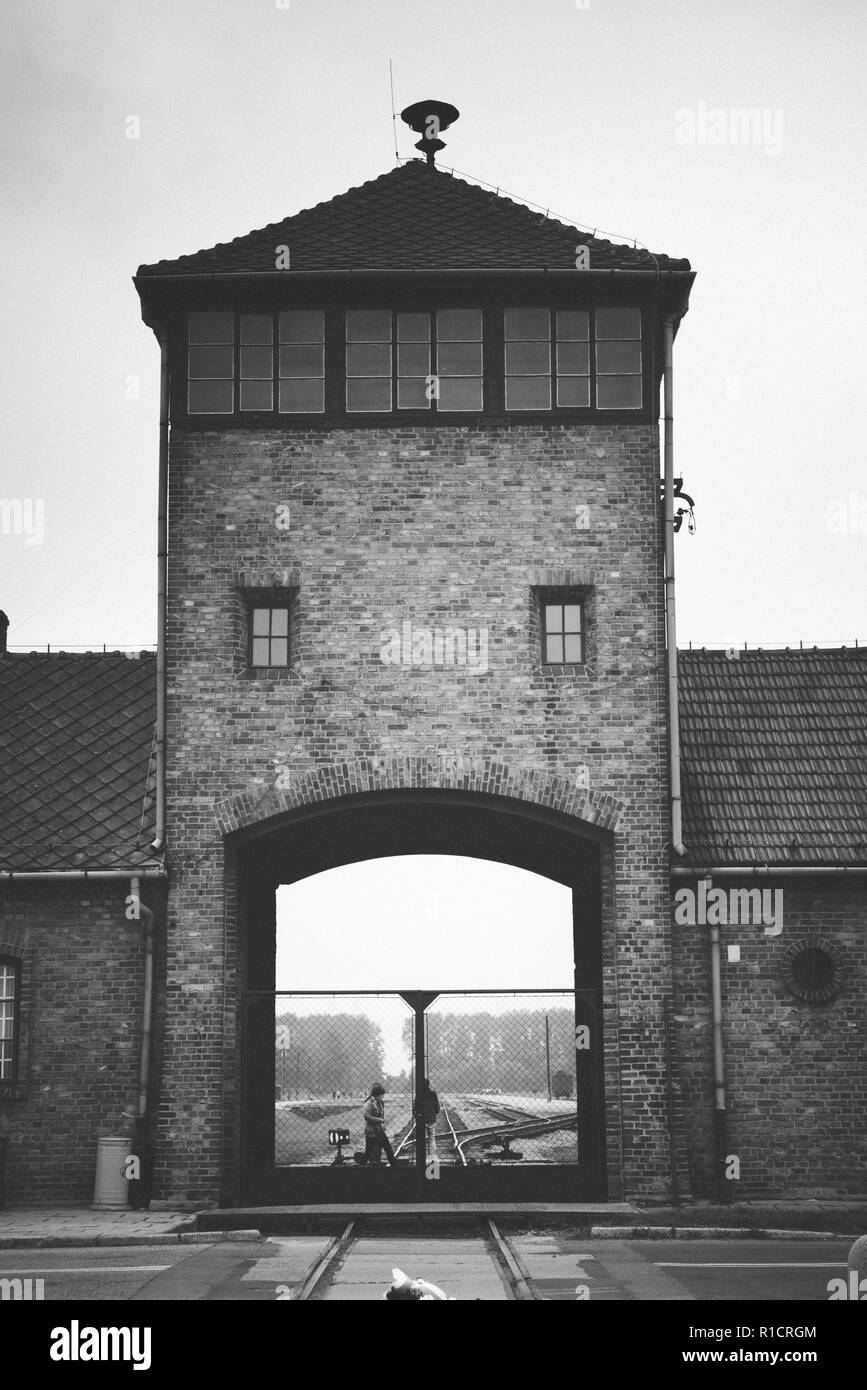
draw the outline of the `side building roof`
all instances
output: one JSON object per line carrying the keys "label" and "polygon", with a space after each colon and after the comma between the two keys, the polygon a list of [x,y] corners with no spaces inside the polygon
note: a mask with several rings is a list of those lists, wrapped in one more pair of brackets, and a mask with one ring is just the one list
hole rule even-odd
{"label": "side building roof", "polygon": [[[742,652],[732,661],[721,651],[681,650],[679,659],[684,838],[688,864],[709,866],[766,864],[799,866],[867,863],[867,649],[815,650]],[[0,658],[0,751],[4,784],[0,807],[0,869],[18,871],[88,868],[134,870],[159,864],[150,847],[154,834],[154,740],[156,701],[156,661],[153,654],[6,654]]]}
{"label": "side building roof", "polygon": [[717,866],[759,863],[802,865],[867,864],[867,648],[740,652],[735,660],[722,651],[683,651],[678,653],[684,840],[688,852],[687,863]]}
{"label": "side building roof", "polygon": [[6,653],[0,657],[0,762],[4,787],[0,799],[0,870],[45,871],[64,869],[130,869],[159,866],[160,861],[149,848],[154,836],[155,782],[153,752],[156,714],[156,657],[148,652],[129,657],[121,653]]}

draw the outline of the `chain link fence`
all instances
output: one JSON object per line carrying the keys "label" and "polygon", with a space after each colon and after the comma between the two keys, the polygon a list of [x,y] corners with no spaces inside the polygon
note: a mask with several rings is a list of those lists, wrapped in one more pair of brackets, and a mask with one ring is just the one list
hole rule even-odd
{"label": "chain link fence", "polygon": [[424,1125],[426,1164],[466,1167],[521,1164],[574,1164],[579,1160],[575,1081],[575,1002],[571,992],[517,992],[440,993],[425,1011],[425,1046],[420,1068],[421,1115],[416,1116],[415,1014],[400,994],[278,994],[275,1001],[275,1165],[325,1165],[349,1161],[365,1147],[363,1109],[374,1082],[384,1086],[385,1128],[399,1162],[416,1162],[416,1120]]}

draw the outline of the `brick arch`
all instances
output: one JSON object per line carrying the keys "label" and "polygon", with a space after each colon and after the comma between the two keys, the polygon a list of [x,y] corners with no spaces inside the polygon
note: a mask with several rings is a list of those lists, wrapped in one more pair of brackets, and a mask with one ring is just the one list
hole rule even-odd
{"label": "brick arch", "polygon": [[624,808],[621,801],[611,795],[593,791],[571,779],[482,758],[408,756],[391,758],[377,757],[327,764],[296,772],[280,770],[274,784],[263,792],[249,791],[217,802],[215,813],[221,833],[227,835],[303,807],[353,796],[392,790],[423,789],[468,792],[541,806],[601,830],[616,830]]}

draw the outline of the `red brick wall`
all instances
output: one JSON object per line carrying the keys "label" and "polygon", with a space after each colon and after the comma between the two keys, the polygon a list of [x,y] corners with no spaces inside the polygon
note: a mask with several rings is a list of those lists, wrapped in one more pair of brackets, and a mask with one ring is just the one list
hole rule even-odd
{"label": "red brick wall", "polygon": [[[125,900],[130,886],[121,881],[107,884],[51,885],[22,884],[0,887],[0,952],[23,959],[24,975],[19,1081],[27,1088],[24,1100],[0,1100],[0,1133],[8,1139],[6,1205],[50,1202],[86,1204],[92,1200],[98,1136],[130,1133],[130,1122],[121,1112],[135,1110],[138,1095],[144,967],[143,935],[140,923],[125,920]],[[143,884],[142,901],[158,908],[158,890]]]}
{"label": "red brick wall", "polygon": [[[213,1197],[223,1156],[219,1137],[223,969],[235,961],[224,945],[222,845],[214,804],[245,792],[266,805],[275,780],[344,760],[462,755],[575,782],[586,765],[592,790],[621,805],[606,929],[606,1065],[623,1104],[608,1111],[612,1187],[631,1194],[667,1192],[669,1155],[663,1006],[667,987],[669,935],[661,554],[656,430],[644,427],[539,426],[201,433],[173,430],[171,451],[168,660],[169,841],[173,876],[170,892],[166,1067],[162,1094],[160,1196]],[[239,582],[268,588],[282,582],[297,588],[297,647],[291,671],[269,680],[250,680],[243,670],[244,641]],[[588,667],[569,674],[543,673],[533,642],[533,586],[569,583],[594,588]],[[416,625],[488,628],[488,673],[382,665],[380,633],[409,619]],[[590,505],[590,529],[575,528],[577,505]],[[277,505],[290,505],[289,530],[275,526]]]}
{"label": "red brick wall", "polygon": [[[775,882],[783,891],[784,928],[781,936],[767,936],[761,925],[721,925],[723,1028],[728,1108],[728,1153],[740,1158],[740,1179],[730,1185],[733,1199],[862,1196],[867,1186],[867,1028],[863,1009],[867,983],[867,885],[864,880],[803,879]],[[674,927],[678,1049],[689,1123],[687,1135],[692,1182],[695,1195],[714,1196],[712,1045],[708,927],[680,925]],[[792,943],[814,933],[830,941],[842,967],[843,989],[836,1001],[823,1005],[803,1003],[788,993],[781,980],[784,953]],[[740,944],[740,963],[727,963],[727,944]],[[718,878],[715,887],[751,886]]]}

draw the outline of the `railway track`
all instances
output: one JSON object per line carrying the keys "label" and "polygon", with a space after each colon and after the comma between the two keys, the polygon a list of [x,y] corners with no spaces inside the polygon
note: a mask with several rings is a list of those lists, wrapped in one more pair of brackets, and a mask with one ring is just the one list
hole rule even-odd
{"label": "railway track", "polygon": [[[474,1238],[500,1266],[510,1301],[535,1301],[537,1297],[528,1272],[507,1237],[491,1219],[481,1219],[479,1231]],[[292,1294],[291,1301],[311,1301],[322,1298],[326,1293],[330,1280],[346,1259],[361,1234],[361,1221],[357,1219],[349,1222],[340,1234],[334,1237],[326,1249],[312,1264],[306,1275]],[[407,1238],[407,1253],[404,1261],[412,1277],[424,1277],[423,1259],[414,1259],[412,1252],[412,1237]],[[388,1286],[384,1282],[383,1295]]]}

